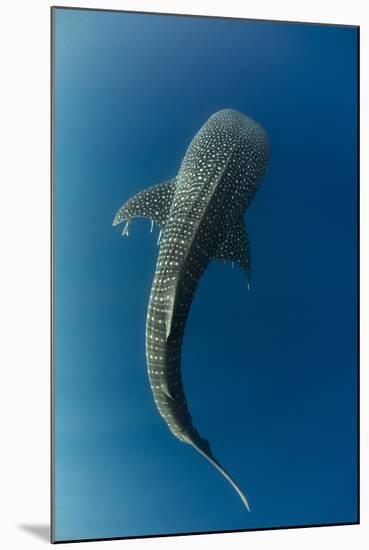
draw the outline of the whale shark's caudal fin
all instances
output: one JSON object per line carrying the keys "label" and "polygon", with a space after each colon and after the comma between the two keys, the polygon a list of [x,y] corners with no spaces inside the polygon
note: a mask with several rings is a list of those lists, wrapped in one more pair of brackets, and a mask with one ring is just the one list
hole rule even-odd
{"label": "whale shark's caudal fin", "polygon": [[251,273],[251,262],[250,245],[245,226],[244,220],[241,218],[233,227],[219,247],[213,259],[216,260],[231,261],[232,263],[237,263],[247,274],[248,281],[250,281]]}
{"label": "whale shark's caudal fin", "polygon": [[128,226],[131,218],[138,217],[143,217],[148,218],[160,226],[161,231],[165,225],[174,194],[176,182],[176,178],[161,183],[136,194],[130,199],[120,208],[115,217],[113,222],[113,226],[117,225],[125,221],[127,222],[122,235],[128,235]]}
{"label": "whale shark's caudal fin", "polygon": [[204,448],[203,448],[190,438],[186,438],[187,442],[191,445],[212,464],[227,480],[235,490],[238,494],[249,513],[250,512],[250,508],[246,497],[239,487],[233,479],[229,474],[218,462],[212,455],[209,447],[209,452]]}

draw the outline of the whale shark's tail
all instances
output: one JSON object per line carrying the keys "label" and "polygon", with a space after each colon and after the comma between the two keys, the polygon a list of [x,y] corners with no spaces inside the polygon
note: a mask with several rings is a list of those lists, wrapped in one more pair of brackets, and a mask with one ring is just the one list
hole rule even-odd
{"label": "whale shark's tail", "polygon": [[249,513],[250,511],[250,507],[248,503],[247,499],[245,495],[237,484],[229,474],[217,460],[213,457],[208,443],[204,440],[201,440],[207,443],[207,445],[203,445],[199,444],[191,437],[187,437],[186,439],[188,443],[192,446],[214,466],[227,480],[232,486],[238,494]]}

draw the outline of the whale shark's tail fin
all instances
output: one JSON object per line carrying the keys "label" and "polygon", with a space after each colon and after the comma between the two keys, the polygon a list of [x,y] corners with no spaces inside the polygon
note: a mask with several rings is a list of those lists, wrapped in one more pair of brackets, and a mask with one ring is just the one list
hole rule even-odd
{"label": "whale shark's tail fin", "polygon": [[191,445],[213,465],[227,480],[235,490],[238,494],[249,513],[250,512],[250,508],[249,504],[245,495],[235,481],[223,467],[212,455],[209,444],[205,440],[201,440],[207,443],[206,445],[199,444],[190,437],[187,437],[187,442]]}

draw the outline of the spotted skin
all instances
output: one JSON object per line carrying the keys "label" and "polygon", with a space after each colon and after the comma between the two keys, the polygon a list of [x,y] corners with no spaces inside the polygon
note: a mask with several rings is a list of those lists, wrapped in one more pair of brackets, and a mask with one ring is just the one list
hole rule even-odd
{"label": "spotted skin", "polygon": [[193,139],[184,157],[177,176],[173,179],[150,188],[136,195],[122,206],[115,217],[113,225],[126,221],[123,234],[128,234],[128,225],[131,219],[138,216],[148,217],[160,226],[161,230],[157,263],[148,306],[146,325],[146,357],[150,384],[157,408],[173,435],[181,441],[192,445],[224,475],[238,493],[249,511],[249,506],[245,496],[231,477],[214,457],[208,441],[200,436],[193,423],[185,396],[181,373],[181,349],[186,321],[196,288],[203,274],[211,260],[228,260],[238,264],[250,278],[251,267],[249,243],[245,229],[243,215],[256,193],[264,174],[269,154],[268,138],[264,129],[250,118],[232,109],[225,109],[212,115]]}

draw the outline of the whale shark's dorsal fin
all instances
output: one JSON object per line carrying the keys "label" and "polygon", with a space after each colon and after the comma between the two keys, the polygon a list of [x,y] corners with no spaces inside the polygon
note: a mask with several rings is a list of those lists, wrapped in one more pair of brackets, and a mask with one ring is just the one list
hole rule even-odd
{"label": "whale shark's dorsal fin", "polygon": [[149,218],[163,229],[170,209],[174,194],[176,182],[176,178],[166,181],[139,192],[126,202],[122,206],[117,213],[113,222],[113,226],[119,224],[124,221],[127,221],[123,234],[128,235],[128,225],[131,218],[138,217],[142,217]]}
{"label": "whale shark's dorsal fin", "polygon": [[171,393],[169,389],[168,384],[166,381],[162,381],[161,386],[161,388],[163,392],[167,397],[173,401],[174,401],[174,398]]}
{"label": "whale shark's dorsal fin", "polygon": [[239,264],[240,267],[246,272],[248,279],[250,279],[251,273],[251,264],[250,245],[245,226],[244,220],[240,219],[233,227],[219,247],[218,251],[213,258],[215,260],[231,261]]}
{"label": "whale shark's dorsal fin", "polygon": [[168,298],[169,303],[167,304],[165,320],[166,339],[168,340],[170,333],[171,333],[173,316],[175,303],[176,289],[176,285],[174,285],[168,292]]}

